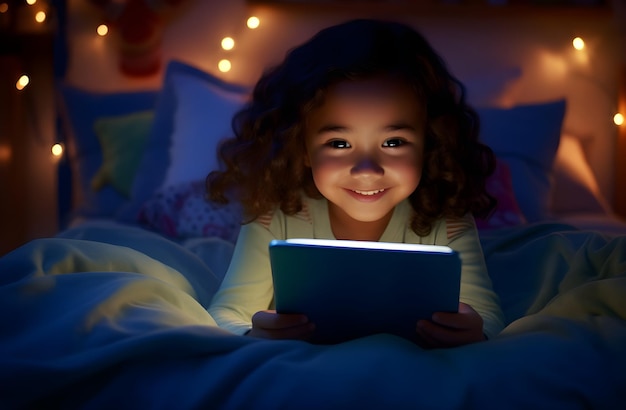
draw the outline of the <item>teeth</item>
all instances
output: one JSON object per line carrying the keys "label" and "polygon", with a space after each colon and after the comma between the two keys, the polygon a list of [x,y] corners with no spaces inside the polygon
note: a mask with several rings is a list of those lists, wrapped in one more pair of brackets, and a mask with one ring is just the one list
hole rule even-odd
{"label": "teeth", "polygon": [[384,191],[384,189],[377,189],[379,190],[366,191],[354,190],[354,192],[359,193],[357,194],[369,196],[377,194]]}

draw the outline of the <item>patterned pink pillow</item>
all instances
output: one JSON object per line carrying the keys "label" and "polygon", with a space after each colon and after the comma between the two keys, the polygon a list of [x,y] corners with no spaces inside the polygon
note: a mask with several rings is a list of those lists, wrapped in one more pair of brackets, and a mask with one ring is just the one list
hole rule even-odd
{"label": "patterned pink pillow", "polygon": [[498,202],[496,208],[488,219],[476,218],[477,229],[491,229],[521,225],[527,222],[519,207],[518,203],[515,197],[512,182],[511,174],[507,164],[497,159],[496,168],[493,175],[490,176],[486,183],[486,188],[489,193],[496,198]]}
{"label": "patterned pink pillow", "polygon": [[153,229],[167,236],[181,239],[196,237],[219,237],[234,243],[238,234],[242,218],[239,206],[235,204],[222,205],[213,203],[206,199],[204,180],[177,184],[162,188],[156,191],[154,195],[142,205],[138,218],[139,222],[143,225]]}

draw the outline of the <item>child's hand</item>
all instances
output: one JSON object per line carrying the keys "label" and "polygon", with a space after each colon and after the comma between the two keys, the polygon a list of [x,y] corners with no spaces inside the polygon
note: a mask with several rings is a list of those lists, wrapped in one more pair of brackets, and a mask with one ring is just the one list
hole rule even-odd
{"label": "child's hand", "polygon": [[470,305],[463,303],[459,303],[458,313],[440,312],[433,314],[432,320],[420,320],[417,324],[417,334],[420,345],[428,348],[453,347],[485,340],[483,332],[483,322],[482,318]]}
{"label": "child's hand", "polygon": [[279,314],[274,310],[260,311],[253,315],[252,320],[252,329],[246,334],[249,336],[271,339],[292,339],[305,340],[309,338],[314,330],[314,326],[305,315],[297,314]]}

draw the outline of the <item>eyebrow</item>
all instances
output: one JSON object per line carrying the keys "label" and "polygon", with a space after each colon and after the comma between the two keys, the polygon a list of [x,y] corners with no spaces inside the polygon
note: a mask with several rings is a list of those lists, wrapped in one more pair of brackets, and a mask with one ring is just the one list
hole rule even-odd
{"label": "eyebrow", "polygon": [[[318,129],[317,134],[322,134],[330,132],[338,132],[340,133],[349,131],[349,127],[344,126],[336,124],[329,124],[323,126]],[[396,131],[401,130],[416,131],[415,127],[407,123],[402,122],[400,123],[395,123],[388,125],[384,127],[384,131]]]}

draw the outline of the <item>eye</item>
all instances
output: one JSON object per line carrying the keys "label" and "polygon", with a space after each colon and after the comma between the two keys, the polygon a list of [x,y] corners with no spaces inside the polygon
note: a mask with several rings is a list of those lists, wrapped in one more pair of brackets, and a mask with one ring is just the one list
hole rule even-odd
{"label": "eye", "polygon": [[340,149],[351,148],[351,146],[347,141],[343,140],[333,140],[326,143],[331,147],[336,149]]}
{"label": "eye", "polygon": [[399,138],[389,138],[391,139],[387,139],[383,144],[383,147],[398,147],[405,144],[406,143],[403,139]]}

